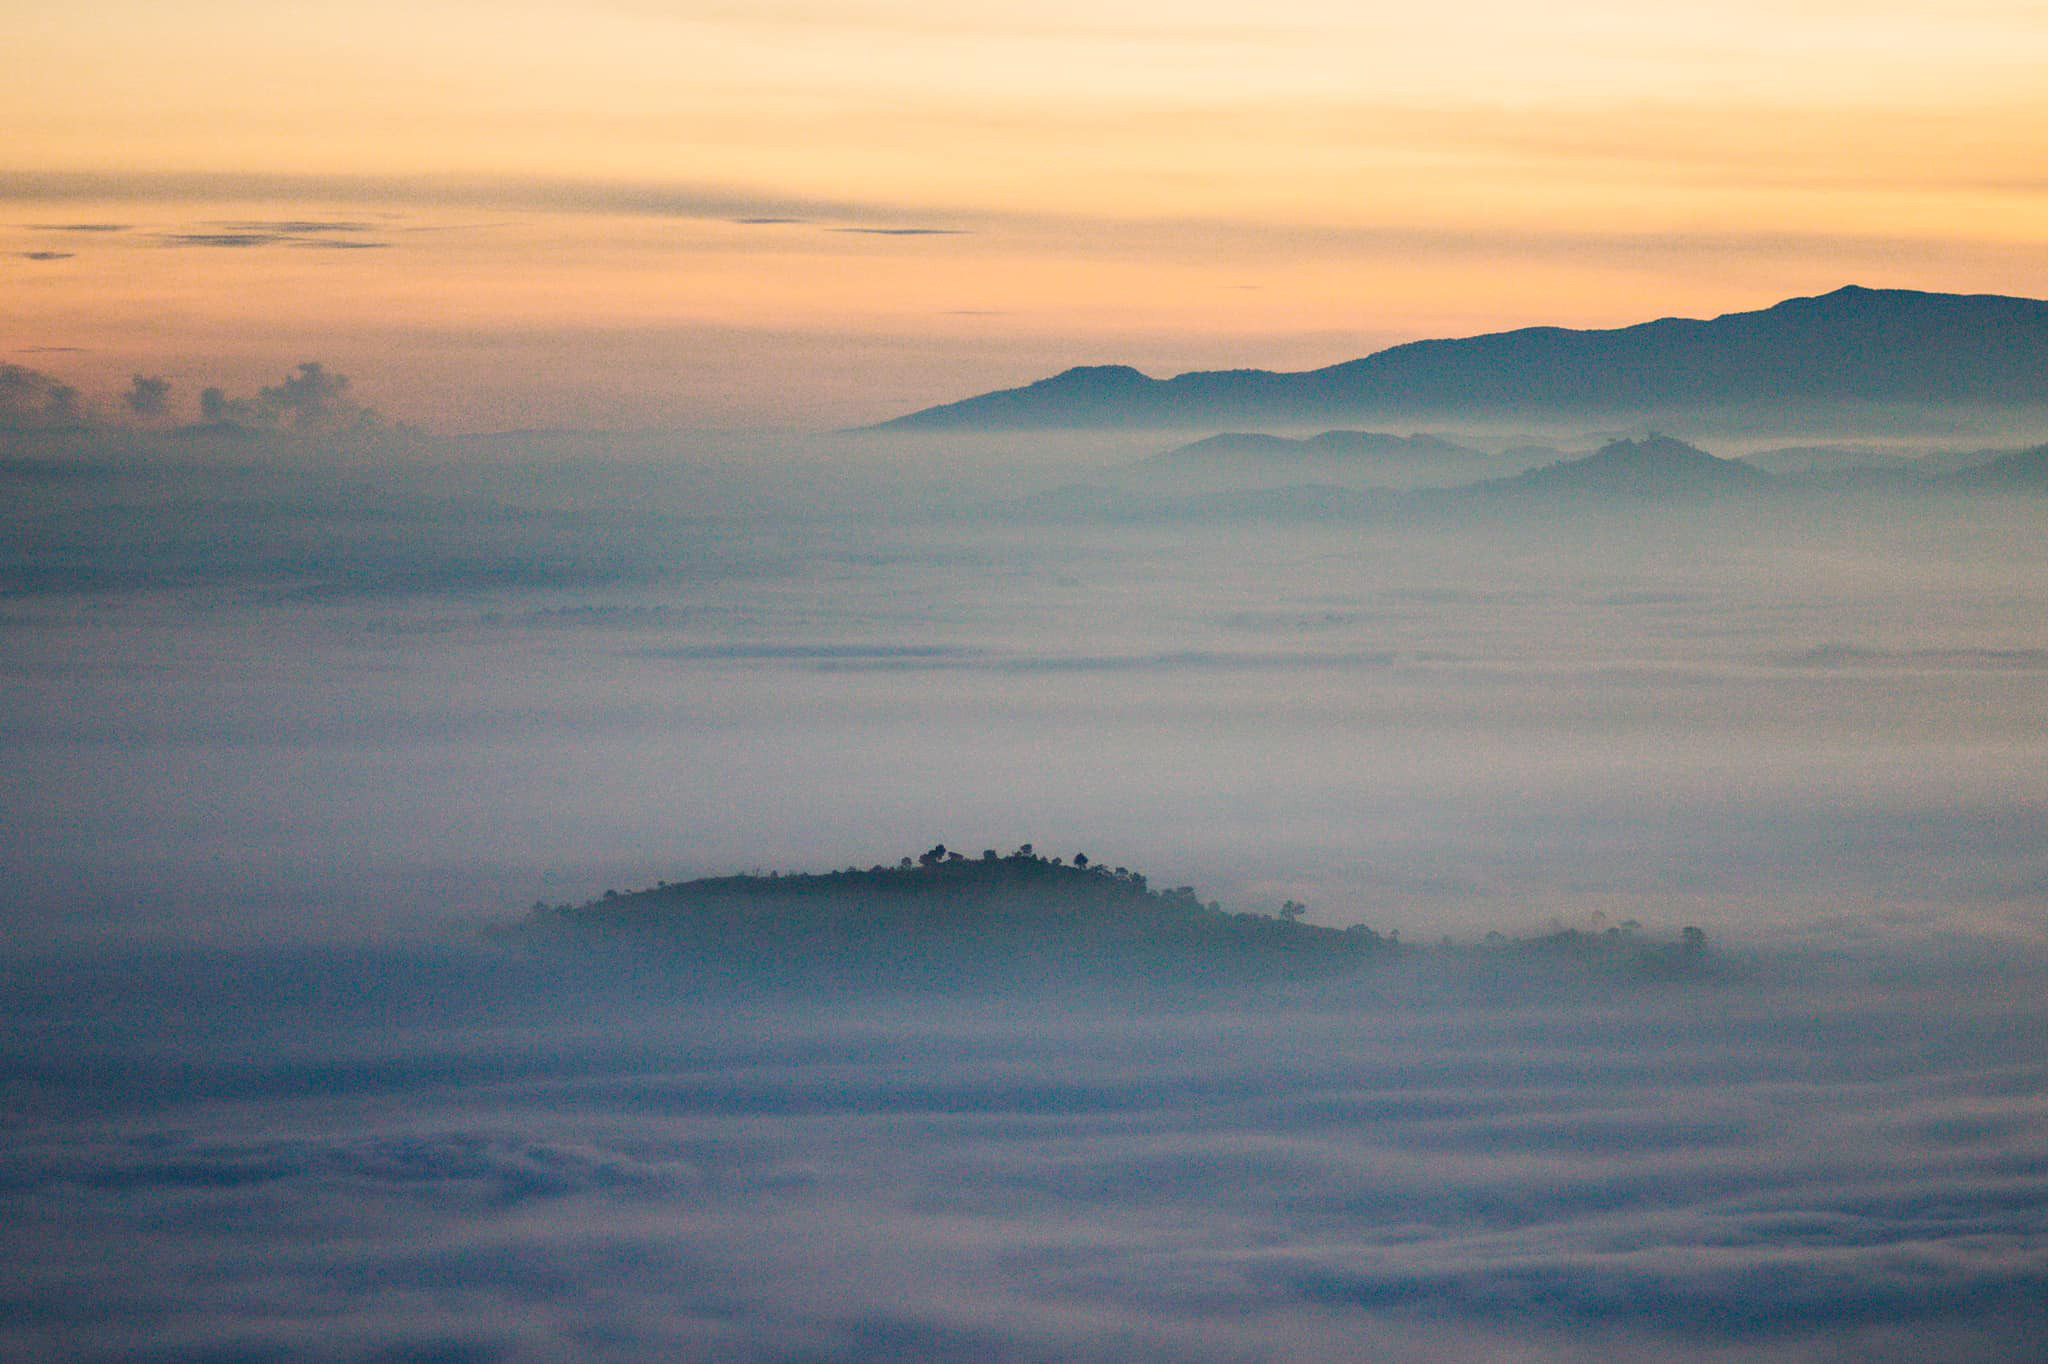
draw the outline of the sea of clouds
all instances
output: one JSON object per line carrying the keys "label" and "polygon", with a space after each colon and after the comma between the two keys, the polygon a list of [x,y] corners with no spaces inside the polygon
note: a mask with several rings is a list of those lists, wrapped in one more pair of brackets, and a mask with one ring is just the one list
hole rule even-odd
{"label": "sea of clouds", "polygon": [[[540,439],[374,463],[266,454],[0,463],[0,929],[0,1355],[95,1358],[647,1358],[2024,1358],[2048,1341],[2048,1116],[2042,1096],[2048,858],[2047,558],[2032,502],[1863,501],[1398,519],[1118,520],[1018,508],[1076,473],[1076,456],[648,447],[631,456]],[[1707,929],[1717,969],[1687,982],[1410,954],[1347,983],[1124,998],[735,997],[656,970],[536,957],[488,937],[528,906],[695,875],[890,862],[936,843],[1086,853],[1252,911],[1305,899],[1312,921],[1399,930],[1409,944],[1623,921]]]}
{"label": "sea of clouds", "polygon": [[10,960],[1,1079],[10,1121],[0,1165],[0,1349],[22,1357],[1315,1359],[1337,1357],[2021,1358],[2048,1340],[2048,1008],[2040,964],[1721,955],[1706,977],[1675,981],[1580,973],[1557,963],[1384,962],[1354,981],[1146,998],[879,996],[810,1001],[724,995],[658,971],[601,970],[505,949],[279,951]]}

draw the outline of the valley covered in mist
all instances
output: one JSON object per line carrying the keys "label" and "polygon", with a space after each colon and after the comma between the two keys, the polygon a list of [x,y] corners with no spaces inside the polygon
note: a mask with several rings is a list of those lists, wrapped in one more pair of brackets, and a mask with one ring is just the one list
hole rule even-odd
{"label": "valley covered in mist", "polygon": [[[2007,1358],[2042,1338],[2048,1194],[2042,916],[2048,878],[2048,566],[2031,433],[1468,428],[1324,439],[1300,430],[1183,453],[1187,432],[430,437],[376,424],[235,440],[79,424],[11,447],[4,518],[4,1098],[12,1117],[0,1193],[10,1243],[0,1343],[23,1354],[803,1358],[1807,1357],[1896,1353]],[[1112,883],[1126,866],[1243,932],[1364,945],[1338,972],[1218,967],[1133,988],[1037,990],[1012,937],[976,941],[982,989],[879,976],[818,989],[696,972],[624,938],[569,947],[510,933],[534,904],[602,907],[703,879],[842,873],[882,885],[905,852],[1025,844]],[[1621,926],[1664,953],[1693,925],[1711,942],[1703,969],[1647,970],[1497,944],[1598,941]]]}

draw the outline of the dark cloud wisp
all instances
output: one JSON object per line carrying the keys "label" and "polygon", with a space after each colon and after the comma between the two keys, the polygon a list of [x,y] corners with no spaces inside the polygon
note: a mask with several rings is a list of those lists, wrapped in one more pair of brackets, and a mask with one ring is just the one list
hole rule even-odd
{"label": "dark cloud wisp", "polygon": [[210,223],[196,230],[156,234],[155,240],[160,246],[241,249],[279,245],[303,248],[339,250],[386,249],[391,243],[359,239],[365,234],[380,230],[380,226],[363,220],[294,218],[288,219],[232,220]]}
{"label": "dark cloud wisp", "polygon": [[879,226],[843,226],[826,229],[832,232],[844,234],[895,237],[959,236],[973,234],[966,229],[914,226],[888,227]]}

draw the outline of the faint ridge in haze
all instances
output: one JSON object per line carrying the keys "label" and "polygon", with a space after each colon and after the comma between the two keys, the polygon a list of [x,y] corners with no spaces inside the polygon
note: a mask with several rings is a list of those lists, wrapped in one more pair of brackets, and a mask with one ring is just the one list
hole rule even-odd
{"label": "faint ridge in haze", "polygon": [[1117,427],[1199,428],[1314,421],[1395,412],[1618,413],[1728,406],[1796,407],[1840,403],[2038,405],[2048,388],[2048,301],[1993,295],[1968,295],[1850,287],[1706,320],[1666,318],[1607,331],[1536,327],[1464,338],[1412,342],[1326,368],[1293,373],[1248,369],[1192,372],[1156,380],[1126,365],[1084,366],[1026,385],[936,406],[879,424],[877,430],[1043,429]]}
{"label": "faint ridge in haze", "polygon": [[1261,433],[1228,432],[1198,440],[1143,460],[1141,467],[1153,471],[1219,476],[1285,477],[1330,476],[1349,482],[1391,487],[1451,487],[1488,478],[1515,464],[1425,432],[1405,436],[1366,430],[1331,430],[1300,439]]}
{"label": "faint ridge in haze", "polygon": [[1984,463],[1955,472],[1935,480],[1935,485],[1942,488],[1963,491],[2048,493],[2048,444],[2004,453]]}
{"label": "faint ridge in haze", "polygon": [[1744,461],[1716,456],[1668,436],[1654,435],[1643,439],[1613,441],[1590,455],[1554,463],[1507,478],[1481,483],[1465,491],[1543,497],[1685,498],[1764,490],[1776,481]]}
{"label": "faint ridge in haze", "polygon": [[[1518,461],[1531,452],[1525,448],[1508,456],[1469,455],[1488,473],[1505,464],[1518,472],[1461,482],[1413,483],[1406,488],[1345,486],[1299,481],[1260,486],[1160,490],[1131,486],[1069,485],[997,505],[1004,515],[1122,520],[1361,520],[1463,515],[1474,510],[1511,517],[1524,510],[1541,515],[1616,507],[1638,514],[1660,503],[1675,508],[1725,497],[1764,496],[1801,485],[1774,477],[1741,460],[1719,457],[1667,435],[1611,441],[1591,454],[1524,469]],[[1180,451],[1142,461],[1140,468],[1151,472]],[[1240,437],[1230,437],[1217,449],[1232,450]],[[1266,438],[1254,438],[1246,448],[1260,450]]]}

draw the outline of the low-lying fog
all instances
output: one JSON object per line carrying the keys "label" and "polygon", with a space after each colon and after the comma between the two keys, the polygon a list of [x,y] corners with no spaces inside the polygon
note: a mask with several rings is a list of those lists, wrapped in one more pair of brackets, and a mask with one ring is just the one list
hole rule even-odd
{"label": "low-lying fog", "polygon": [[1125,1008],[938,999],[732,1002],[696,996],[653,974],[610,979],[477,950],[135,957],[11,965],[5,975],[7,1139],[0,1146],[0,1352],[27,1358],[788,1359],[2027,1358],[2048,1331],[2048,1010],[2041,971],[1742,960],[1707,981],[1630,983],[1538,975],[1476,978],[1414,958],[1345,982]]}
{"label": "low-lying fog", "polygon": [[1461,935],[1601,912],[1768,942],[1962,933],[2036,935],[2048,867],[2048,551],[2035,498],[1873,498],[1368,518],[1116,521],[1017,515],[1015,502],[1076,478],[1072,449],[1032,465],[1026,440],[968,462],[953,448],[753,453],[760,471],[654,447],[603,461],[583,446],[433,465],[250,472],[147,468],[65,480],[13,480],[0,612],[7,931],[14,940],[380,937],[691,874],[872,864],[932,845],[1087,851],[1244,909],[1305,900],[1312,921]]}
{"label": "low-lying fog", "polygon": [[[1116,481],[1160,443],[612,443],[532,436],[411,462],[108,461],[82,474],[22,462],[0,468],[0,856],[1,1352],[44,1356],[534,1358],[2016,1357],[2048,1332],[2048,1134],[2042,917],[2048,884],[2048,556],[2038,499],[1815,495],[1686,505],[1198,519],[1087,515],[1088,489]],[[890,863],[935,844],[1088,853],[1245,910],[1305,900],[1310,921],[1397,930],[1408,944],[1623,920],[1708,931],[1717,969],[1686,981],[1506,970],[1411,951],[1341,981],[1132,1002],[717,998],[627,962],[610,971],[497,945],[476,930],[548,903],[701,874]]]}

